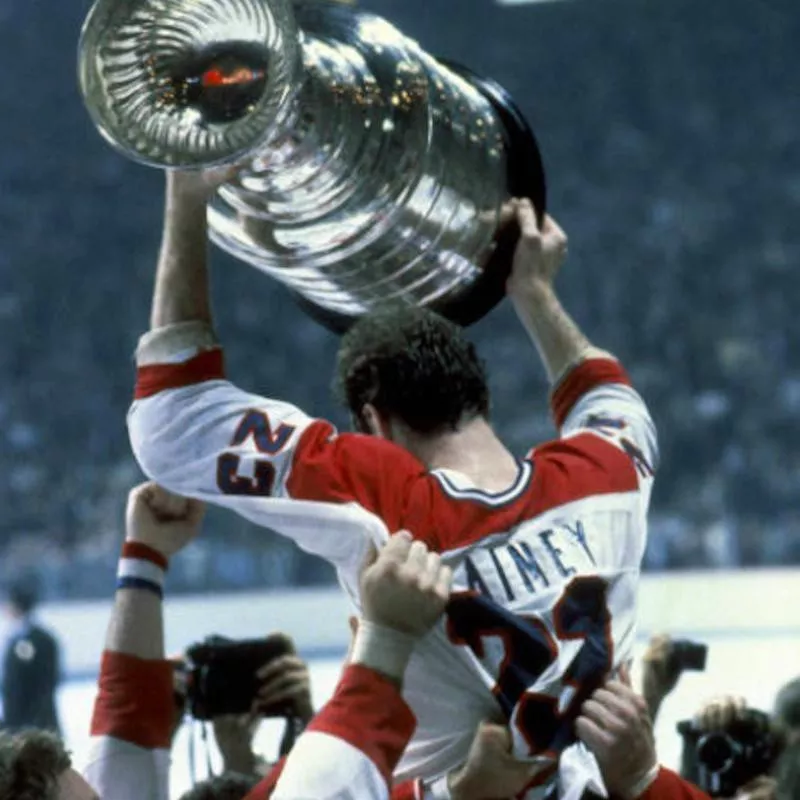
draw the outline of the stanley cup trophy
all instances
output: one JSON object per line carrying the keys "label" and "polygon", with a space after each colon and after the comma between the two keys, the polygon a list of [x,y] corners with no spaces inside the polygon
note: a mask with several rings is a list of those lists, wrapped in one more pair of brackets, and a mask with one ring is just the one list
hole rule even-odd
{"label": "stanley cup trophy", "polygon": [[511,197],[530,197],[540,215],[544,213],[546,184],[534,135],[511,98],[498,85],[454,64],[436,60],[382,18],[338,3],[282,0],[98,0],[87,17],[80,42],[79,77],[86,104],[101,134],[127,156],[153,166],[182,170],[235,163],[239,172],[218,190],[208,209],[210,238],[220,247],[285,284],[316,319],[339,332],[371,308],[390,302],[429,307],[465,326],[482,317],[502,298],[518,229],[502,223],[504,206]]}

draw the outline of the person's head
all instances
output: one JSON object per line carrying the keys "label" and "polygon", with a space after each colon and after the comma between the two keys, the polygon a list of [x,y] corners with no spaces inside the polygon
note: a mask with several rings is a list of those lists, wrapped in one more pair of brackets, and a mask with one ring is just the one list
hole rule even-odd
{"label": "person's head", "polygon": [[98,796],[80,775],[72,768],[70,758],[60,739],[52,733],[38,730],[31,730],[13,734],[0,732],[0,798],[13,798],[17,800],[98,800]]}
{"label": "person's head", "polygon": [[488,418],[490,399],[485,371],[473,345],[465,337],[459,327],[431,311],[412,307],[391,307],[375,311],[358,320],[342,338],[337,359],[336,393],[347,406],[357,431],[390,439],[410,449],[409,440],[415,437],[428,438],[457,431],[464,424],[478,417]]}
{"label": "person's head", "polygon": [[790,739],[800,738],[800,678],[797,678],[783,685],[776,696],[774,716],[776,720],[786,731]]}
{"label": "person's head", "polygon": [[258,784],[258,779],[253,776],[242,775],[237,773],[225,773],[197,784],[181,796],[180,800],[241,800]]}
{"label": "person's head", "polygon": [[32,612],[38,604],[39,600],[39,593],[37,583],[33,578],[28,577],[19,580],[11,584],[8,589],[7,596],[7,604],[8,610],[11,616],[17,618],[21,618],[26,616]]}

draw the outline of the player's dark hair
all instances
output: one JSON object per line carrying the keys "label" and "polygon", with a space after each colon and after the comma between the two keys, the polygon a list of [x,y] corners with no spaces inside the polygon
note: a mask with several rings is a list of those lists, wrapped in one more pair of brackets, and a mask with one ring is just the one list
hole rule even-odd
{"label": "player's dark hair", "polygon": [[364,430],[363,409],[370,402],[382,415],[398,418],[418,434],[431,434],[456,430],[460,423],[479,416],[489,417],[489,391],[485,371],[473,344],[468,341],[459,327],[431,311],[412,307],[393,307],[376,310],[357,321],[342,339],[337,360],[336,393],[349,409],[358,428]]}
{"label": "player's dark hair", "polygon": [[71,768],[71,760],[61,740],[55,735],[46,731],[33,729],[13,734],[4,732],[0,733],[0,798],[14,798],[14,800],[57,800],[59,792],[59,781],[64,772]]}
{"label": "player's dark hair", "polygon": [[181,796],[180,800],[242,800],[259,783],[257,777],[228,772],[197,784]]}

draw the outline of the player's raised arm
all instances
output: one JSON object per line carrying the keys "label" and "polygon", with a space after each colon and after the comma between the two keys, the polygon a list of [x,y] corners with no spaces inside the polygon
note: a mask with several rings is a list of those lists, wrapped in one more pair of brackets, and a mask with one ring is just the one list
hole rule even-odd
{"label": "player's raised arm", "polygon": [[549,216],[545,218],[540,229],[531,202],[525,198],[517,205],[517,216],[521,234],[507,288],[507,292],[521,321],[537,348],[551,382],[555,384],[575,365],[584,358],[606,354],[594,347],[565,310],[555,292],[554,283],[567,254],[567,236],[558,224]]}
{"label": "player's raised arm", "polygon": [[563,436],[586,430],[611,441],[626,452],[642,478],[650,479],[657,465],[658,453],[655,427],[643,400],[633,388],[625,369],[611,354],[594,346],[563,307],[554,285],[567,253],[567,236],[552,218],[546,217],[540,228],[530,202],[524,199],[516,206],[521,235],[507,287],[508,294],[522,323],[535,343],[553,387],[551,402],[554,419]]}
{"label": "player's raised arm", "polygon": [[151,330],[157,330],[168,326],[185,323],[200,323],[211,326],[212,322],[207,260],[207,225],[206,206],[223,174],[218,172],[190,172],[168,171],[166,175],[165,207],[162,240],[156,274],[150,324]]}
{"label": "player's raised arm", "polygon": [[[226,506],[255,522],[291,536],[299,545],[336,563],[340,552],[356,557],[359,549],[342,532],[342,525],[360,541],[365,538],[365,515],[351,521],[353,500],[370,511],[381,505],[384,489],[359,478],[375,473],[381,444],[338,437],[330,423],[310,418],[290,403],[250,394],[225,380],[223,353],[213,330],[208,282],[206,204],[220,177],[204,173],[168,173],[163,238],[156,274],[150,331],[141,338],[136,354],[137,372],[135,399],[127,419],[132,447],[142,469],[151,478],[174,493]],[[269,498],[334,501],[343,504],[337,512],[336,532],[322,537],[319,512],[303,517],[307,507],[263,502]]]}

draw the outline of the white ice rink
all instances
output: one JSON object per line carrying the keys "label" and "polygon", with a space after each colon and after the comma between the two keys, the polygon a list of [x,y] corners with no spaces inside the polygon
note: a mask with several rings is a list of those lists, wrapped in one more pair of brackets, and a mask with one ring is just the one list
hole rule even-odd
{"label": "white ice rink", "polygon": [[[691,715],[703,700],[718,693],[737,693],[745,696],[753,706],[767,709],[771,708],[776,690],[784,682],[800,675],[800,625],[798,631],[785,633],[766,631],[759,635],[739,636],[732,633],[704,635],[703,640],[710,646],[706,673],[685,674],[675,693],[666,702],[657,726],[659,751],[663,762],[671,766],[677,763],[680,747],[675,728],[676,722]],[[77,766],[82,764],[87,750],[89,723],[94,693],[94,684],[87,681],[66,683],[60,694],[60,709],[66,737]],[[315,704],[318,708],[332,692],[339,674],[340,659],[311,659],[310,664]],[[190,784],[188,735],[185,729],[178,737],[173,752],[172,783],[172,797],[177,798]],[[278,722],[266,723],[258,737],[258,750],[270,759],[276,751],[282,727]],[[198,736],[196,751],[197,773],[200,778],[205,776],[205,752]],[[218,766],[218,759],[214,753],[211,764]],[[639,676],[636,670],[633,679],[638,684]]]}

